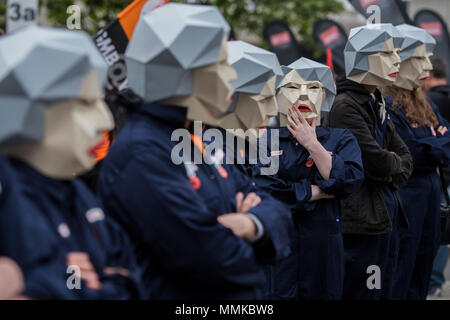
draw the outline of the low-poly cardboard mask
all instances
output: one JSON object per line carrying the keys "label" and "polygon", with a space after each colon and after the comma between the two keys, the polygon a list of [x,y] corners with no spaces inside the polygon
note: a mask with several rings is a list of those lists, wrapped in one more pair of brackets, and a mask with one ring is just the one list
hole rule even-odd
{"label": "low-poly cardboard mask", "polygon": [[114,126],[111,113],[103,101],[102,85],[106,76],[107,66],[88,35],[83,32],[77,32],[55,29],[31,27],[0,39],[0,65],[5,66],[4,71],[0,76],[0,148],[5,154],[22,160],[46,176],[58,179],[69,179],[75,174],[81,174],[91,169],[95,164],[95,149],[103,140],[103,132],[112,130]]}
{"label": "low-poly cardboard mask", "polygon": [[204,5],[192,5],[176,3],[170,3],[162,7],[142,15],[126,51],[126,62],[128,71],[129,87],[147,102],[157,102],[163,104],[183,106],[188,108],[188,118],[192,120],[202,120],[209,124],[215,124],[215,118],[224,114],[228,109],[233,90],[229,83],[236,78],[236,73],[227,62],[226,41],[229,35],[230,27],[216,7]]}
{"label": "low-poly cardboard mask", "polygon": [[399,74],[394,85],[395,86],[411,91],[424,85],[424,81],[428,78],[433,67],[429,58],[432,55],[436,45],[435,39],[426,31],[420,28],[410,25],[404,24],[397,26],[397,28],[404,38],[402,49],[400,55],[401,61]]}
{"label": "low-poly cardboard mask", "polygon": [[277,77],[282,76],[282,71],[276,55],[273,53],[242,41],[233,41],[228,43],[229,63],[236,69],[238,76],[236,80],[231,83],[236,91],[233,97],[229,112],[227,115],[218,121],[218,126],[227,129],[243,129],[244,131],[268,126],[270,117],[276,116],[277,112],[275,97]]}
{"label": "low-poly cardboard mask", "polygon": [[287,124],[287,116],[289,108],[293,106],[298,108],[306,119],[318,118],[318,123],[320,123],[321,112],[330,112],[336,93],[336,88],[331,70],[328,66],[316,62],[306,58],[301,58],[286,67],[285,65],[282,68],[285,75],[278,87],[277,98],[279,113],[280,127],[285,127]]}
{"label": "low-poly cardboard mask", "polygon": [[361,84],[383,87],[394,83],[399,71],[400,58],[398,54],[402,44],[403,39],[397,29],[391,24],[370,24],[364,26],[351,29],[349,39],[344,51],[347,78]]}
{"label": "low-poly cardboard mask", "polygon": [[187,118],[193,120],[202,121],[207,124],[214,125],[217,123],[217,119],[222,117],[228,110],[232,95],[234,91],[230,83],[236,79],[236,72],[229,64],[227,60],[227,51],[225,40],[222,45],[221,54],[217,63],[193,70],[193,87],[192,94],[188,96],[176,97],[161,101],[162,104],[184,106],[188,107]]}

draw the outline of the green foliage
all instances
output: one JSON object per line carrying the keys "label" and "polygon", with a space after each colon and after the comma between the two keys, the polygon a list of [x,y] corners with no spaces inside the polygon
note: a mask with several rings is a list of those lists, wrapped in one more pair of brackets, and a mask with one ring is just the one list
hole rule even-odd
{"label": "green foliage", "polygon": [[[81,19],[82,29],[94,35],[99,30],[104,27],[110,22],[125,8],[133,1],[131,0],[79,0],[77,2],[82,4]],[[67,12],[67,8],[72,5],[77,3],[73,0],[40,0],[41,6],[45,6],[47,10],[47,16],[52,25],[62,27],[66,26],[66,22],[69,15]]]}
{"label": "green foliage", "polygon": [[[264,26],[268,23],[274,20],[280,20],[288,24],[294,32],[302,37],[301,41],[311,47],[315,47],[312,32],[313,26],[315,22],[331,13],[337,13],[343,10],[343,5],[337,0],[252,0],[251,3],[247,0],[202,0],[198,2],[211,4],[217,6],[235,31],[237,38],[242,38],[242,33],[255,36],[257,40],[257,45],[263,45],[263,41],[262,37]],[[178,2],[187,2],[180,0],[174,0]]]}
{"label": "green foliage", "polygon": [[3,29],[1,30],[6,31],[6,0],[0,0],[0,29]]}
{"label": "green foliage", "polygon": [[[242,38],[242,35],[248,35],[255,39],[257,45],[264,46],[264,42],[262,38],[262,33],[265,25],[274,20],[281,20],[285,22],[292,28],[294,32],[302,37],[301,41],[312,47],[315,46],[312,35],[312,27],[317,20],[325,17],[330,13],[337,13],[344,9],[342,5],[338,0],[214,0],[190,0],[189,2],[206,3],[217,6],[235,31],[237,38]],[[117,16],[132,0],[40,0],[41,6],[45,6],[47,10],[47,16],[50,23],[56,26],[65,27],[68,16],[67,8],[77,2],[82,4],[82,29],[94,34],[100,29],[105,26]],[[5,4],[7,0],[0,0],[0,28],[4,22]],[[188,2],[184,0],[172,0],[176,2]]]}

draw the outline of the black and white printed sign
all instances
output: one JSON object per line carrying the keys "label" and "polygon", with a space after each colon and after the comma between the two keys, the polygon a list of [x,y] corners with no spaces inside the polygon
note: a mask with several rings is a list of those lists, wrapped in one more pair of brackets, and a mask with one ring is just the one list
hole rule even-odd
{"label": "black and white printed sign", "polygon": [[38,0],[7,0],[7,19],[6,28],[7,33],[9,33],[29,25],[36,25],[38,22],[38,10],[39,6],[38,4]]}

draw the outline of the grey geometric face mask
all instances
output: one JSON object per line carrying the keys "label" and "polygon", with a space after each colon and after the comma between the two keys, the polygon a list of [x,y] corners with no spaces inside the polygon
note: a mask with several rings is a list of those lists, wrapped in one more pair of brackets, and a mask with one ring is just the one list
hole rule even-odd
{"label": "grey geometric face mask", "polygon": [[41,27],[30,27],[0,38],[0,146],[16,146],[22,143],[37,142],[42,139],[44,131],[44,111],[46,107],[53,105],[57,102],[75,98],[92,99],[98,98],[99,92],[94,90],[85,92],[80,97],[80,90],[83,82],[88,73],[95,71],[101,84],[105,81],[107,70],[106,64],[87,33],[67,30]]}
{"label": "grey geometric face mask", "polygon": [[139,21],[126,52],[126,60],[129,82],[129,87],[148,102],[153,102],[175,97],[192,95],[193,90],[193,70],[202,67],[217,63],[220,57],[221,45],[228,36],[230,31],[230,27],[216,7],[203,5],[192,5],[176,3],[170,3],[153,11],[144,14]]}
{"label": "grey geometric face mask", "polygon": [[372,24],[352,29],[346,46],[344,52],[347,78],[356,82],[363,84],[383,87],[391,84],[395,82],[395,78],[399,71],[400,56],[398,56],[403,40],[403,38],[397,29],[391,24]]}

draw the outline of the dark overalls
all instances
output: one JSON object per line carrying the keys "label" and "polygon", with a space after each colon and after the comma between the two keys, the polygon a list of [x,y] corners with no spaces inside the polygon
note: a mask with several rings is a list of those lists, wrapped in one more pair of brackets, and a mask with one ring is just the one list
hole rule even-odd
{"label": "dark overalls", "polygon": [[[373,181],[377,185],[392,222],[392,231],[383,234],[373,235],[344,234],[345,254],[345,269],[344,292],[343,299],[362,300],[369,300],[390,299],[392,294],[393,277],[394,271],[398,257],[398,233],[399,223],[398,219],[399,205],[398,201],[394,193],[393,187],[386,183]],[[384,143],[387,126],[388,114],[386,114],[386,119],[382,122],[380,114],[380,107],[377,101],[370,96],[367,97],[373,109],[377,119],[376,124],[376,140],[381,148],[385,148]],[[387,110],[391,107],[387,102],[386,108]],[[375,285],[379,284],[381,288]]]}
{"label": "dark overalls", "polygon": [[[12,184],[8,190],[10,198],[0,203],[0,251],[17,262],[25,275],[25,296],[37,299],[137,299],[141,297],[141,272],[137,266],[131,245],[123,229],[104,214],[97,199],[80,180],[60,181],[42,175],[26,164],[17,160],[10,160]],[[73,276],[76,269],[68,269],[67,255],[74,252],[82,252],[87,253],[102,285],[100,290],[93,290],[86,287],[83,279],[79,288]],[[122,268],[128,270],[128,276],[118,274],[112,275],[103,273],[106,267]]]}
{"label": "dark overalls", "polygon": [[179,140],[171,141],[172,134],[179,128],[185,147],[191,146],[192,150],[185,150],[188,154],[201,152],[191,141],[190,133],[184,129],[186,121],[186,108],[151,104],[141,106],[136,114],[131,117],[113,145],[101,171],[99,182],[99,191],[105,206],[126,228],[136,246],[139,260],[145,271],[144,284],[153,299],[253,299],[261,297],[261,289],[265,283],[263,268],[264,261],[287,256],[289,252],[289,231],[292,227],[288,209],[282,203],[263,193],[258,193],[262,199],[261,204],[250,210],[264,226],[265,237],[252,245],[216,221],[219,215],[236,212],[235,196],[237,192],[247,193],[253,190],[251,180],[232,165],[206,164],[204,160],[197,164],[179,159],[175,155],[182,153]]}
{"label": "dark overalls", "polygon": [[[317,127],[316,131],[318,140],[322,145],[332,156],[332,168],[329,180],[325,181],[321,176],[308,152],[297,141],[286,128],[281,128],[279,132],[280,139],[279,150],[270,150],[271,156],[279,159],[279,173],[272,176],[256,176],[256,183],[268,191],[275,197],[290,206],[296,229],[292,245],[292,254],[287,258],[268,270],[271,287],[267,288],[267,297],[278,299],[341,299],[344,274],[344,250],[341,229],[341,218],[339,200],[347,196],[357,189],[364,178],[361,156],[361,152],[356,139],[348,130],[323,127]],[[336,199],[323,199],[318,201],[310,202],[311,194],[311,185],[316,185],[327,194],[334,195]]]}
{"label": "dark overalls", "polygon": [[[440,238],[440,203],[441,185],[439,177],[436,171],[437,166],[448,166],[450,162],[450,135],[448,131],[443,137],[436,129],[425,126],[417,127],[408,120],[404,108],[399,108],[390,113],[398,133],[407,145],[413,157],[414,169],[410,178],[399,190],[409,222],[409,230],[400,227],[400,248],[398,266],[395,273],[394,294],[394,299],[426,299],[433,261],[439,246]],[[437,108],[432,105],[440,125],[450,129],[446,120],[442,118]]]}

